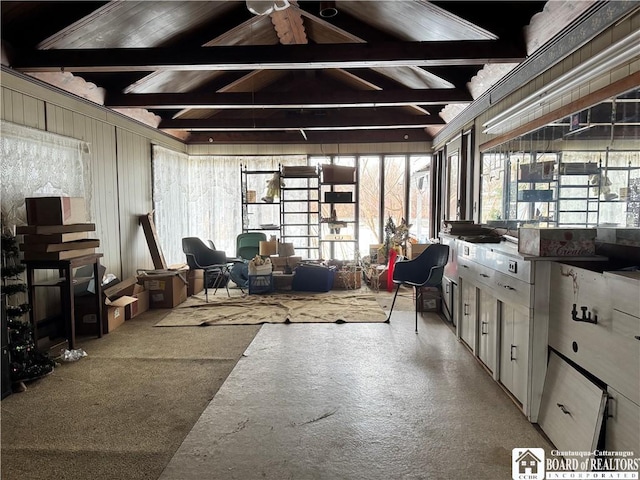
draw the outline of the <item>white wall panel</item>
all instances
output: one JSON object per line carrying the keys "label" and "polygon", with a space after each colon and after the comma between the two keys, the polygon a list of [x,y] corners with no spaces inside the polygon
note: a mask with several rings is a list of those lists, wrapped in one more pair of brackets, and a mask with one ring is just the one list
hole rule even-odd
{"label": "white wall panel", "polygon": [[151,144],[149,139],[128,131],[117,129],[117,135],[118,209],[120,222],[121,259],[124,278],[135,274],[137,269],[152,269],[153,265],[150,253],[143,230],[139,223],[139,216],[144,215],[152,210],[151,151]]}

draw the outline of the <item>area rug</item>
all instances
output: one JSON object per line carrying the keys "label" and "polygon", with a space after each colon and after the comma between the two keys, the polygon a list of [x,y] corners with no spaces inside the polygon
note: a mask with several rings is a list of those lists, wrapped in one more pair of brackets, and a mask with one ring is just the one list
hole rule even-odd
{"label": "area rug", "polygon": [[154,326],[166,327],[216,325],[246,325],[268,323],[295,323],[382,322],[386,321],[386,315],[372,294],[358,292],[346,291],[338,293],[333,292],[319,293],[295,292],[270,295],[249,295],[228,297],[219,295],[209,297],[209,302],[193,297],[170,313]]}

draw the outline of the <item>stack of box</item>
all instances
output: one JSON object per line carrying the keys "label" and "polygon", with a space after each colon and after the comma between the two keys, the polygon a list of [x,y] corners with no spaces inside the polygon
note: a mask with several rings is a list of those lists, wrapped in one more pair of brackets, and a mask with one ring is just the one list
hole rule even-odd
{"label": "stack of box", "polygon": [[87,255],[94,254],[100,243],[99,239],[89,238],[89,232],[95,231],[95,224],[85,222],[87,217],[84,198],[78,197],[33,197],[25,199],[28,225],[16,227],[17,234],[24,235],[20,248],[24,253],[24,260],[66,260]]}
{"label": "stack of box", "polygon": [[[125,320],[129,320],[141,314],[149,309],[149,292],[143,286],[138,284],[135,276],[111,285],[103,290],[103,333],[109,333],[124,323]],[[90,335],[95,332],[97,319],[93,300],[90,295],[75,295],[75,311],[76,333],[82,335]]]}

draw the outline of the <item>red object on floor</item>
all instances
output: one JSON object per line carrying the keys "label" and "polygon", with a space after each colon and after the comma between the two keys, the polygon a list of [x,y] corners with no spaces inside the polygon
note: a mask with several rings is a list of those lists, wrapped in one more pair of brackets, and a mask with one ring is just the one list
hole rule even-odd
{"label": "red object on floor", "polygon": [[393,273],[396,260],[397,256],[397,251],[390,249],[389,252],[388,268],[387,275],[387,291],[392,293],[393,289]]}

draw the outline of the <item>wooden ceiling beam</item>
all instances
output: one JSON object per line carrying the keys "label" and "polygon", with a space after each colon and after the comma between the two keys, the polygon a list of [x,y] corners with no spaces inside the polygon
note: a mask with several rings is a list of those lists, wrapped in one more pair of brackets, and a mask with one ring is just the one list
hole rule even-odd
{"label": "wooden ceiling beam", "polygon": [[286,132],[279,131],[261,132],[213,132],[209,133],[199,132],[192,133],[187,140],[187,144],[317,144],[378,143],[413,142],[429,142],[433,139],[428,133],[421,129],[398,129],[396,130],[367,130],[345,131],[305,131],[305,136],[299,131],[294,130]]}
{"label": "wooden ceiling beam", "polygon": [[175,48],[131,48],[36,50],[18,49],[11,65],[16,70],[27,72],[50,71],[93,72],[106,72],[172,70],[192,71],[199,70],[309,69],[326,68],[370,68],[377,67],[462,65],[496,63],[519,63],[525,59],[526,53],[512,44],[500,41],[467,41],[401,42],[291,45],[268,45],[200,47],[187,51]]}
{"label": "wooden ceiling beam", "polygon": [[112,108],[131,108],[174,109],[178,108],[201,109],[241,109],[248,108],[271,109],[307,109],[363,107],[393,107],[415,105],[439,105],[453,103],[470,103],[473,99],[469,92],[456,89],[395,89],[396,90],[337,91],[329,93],[308,91],[291,91],[286,94],[269,92],[201,93],[114,94],[107,94],[105,105]]}
{"label": "wooden ceiling beam", "polygon": [[190,119],[186,118],[161,120],[158,129],[181,129],[195,131],[233,131],[244,130],[248,131],[301,129],[310,130],[344,130],[369,129],[420,128],[425,128],[432,125],[444,125],[444,121],[439,116],[423,115],[408,115],[377,111],[367,115],[349,116],[339,112],[333,115],[304,115],[287,117],[253,118],[224,118]]}

